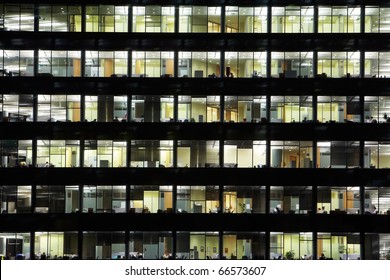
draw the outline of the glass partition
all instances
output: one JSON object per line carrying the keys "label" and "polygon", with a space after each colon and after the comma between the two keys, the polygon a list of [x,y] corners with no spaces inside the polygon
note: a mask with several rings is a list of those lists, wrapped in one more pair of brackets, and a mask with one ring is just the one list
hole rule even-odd
{"label": "glass partition", "polygon": [[166,259],[174,259],[173,253],[173,241],[172,232],[166,231],[155,232],[151,231],[149,232],[131,231],[129,241],[129,259],[143,259],[147,260]]}
{"label": "glass partition", "polygon": [[224,140],[224,167],[235,168],[249,168],[251,167],[256,168],[260,168],[265,166],[266,162],[266,141],[258,141]]}
{"label": "glass partition", "polygon": [[31,186],[0,186],[1,214],[8,214],[27,213],[31,213]]}
{"label": "glass partition", "polygon": [[177,206],[176,213],[220,213],[219,200],[219,186],[177,186],[177,199],[176,197]]}
{"label": "glass partition", "polygon": [[85,77],[106,77],[127,76],[128,72],[127,69],[128,59],[128,55],[127,51],[92,51],[88,50],[84,52],[86,57],[85,66]]}
{"label": "glass partition", "polygon": [[0,247],[0,255],[4,256],[5,260],[26,260],[31,259],[30,251],[30,247],[31,239],[30,233],[22,233],[20,232],[16,233],[12,233],[0,232],[0,241],[5,245]]}
{"label": "glass partition", "polygon": [[89,4],[86,8],[86,13],[85,17],[86,25],[86,32],[128,32],[128,6],[100,5],[89,6]]}
{"label": "glass partition", "polygon": [[185,232],[177,232],[176,239],[176,249],[177,253],[176,258],[179,259],[189,259],[194,260],[205,259],[209,260],[216,259],[220,259],[219,250],[219,236],[218,232]]}
{"label": "glass partition", "polygon": [[125,232],[120,231],[104,232],[84,231],[82,236],[83,248],[83,252],[82,259],[88,260],[101,259],[105,260],[116,259],[125,259]]}
{"label": "glass partition", "polygon": [[270,232],[270,260],[309,260],[313,259],[313,234],[309,232],[290,233],[276,232]]}
{"label": "glass partition", "polygon": [[318,33],[359,33],[360,31],[361,10],[359,6],[319,6],[318,11],[319,15],[318,22]]}
{"label": "glass partition", "polygon": [[77,254],[78,246],[78,232],[35,232],[34,246],[35,254],[35,259],[46,260],[46,259],[51,260],[76,259],[78,258]]}
{"label": "glass partition", "polygon": [[39,31],[56,32],[81,32],[82,20],[81,10],[81,6],[71,5],[73,6],[65,5],[39,5]]}
{"label": "glass partition", "polygon": [[173,192],[172,194],[173,186],[144,186],[135,185],[130,187],[130,206],[129,213],[173,213]]}
{"label": "glass partition", "polygon": [[359,141],[317,141],[317,168],[356,168],[360,167],[359,162]]}
{"label": "glass partition", "polygon": [[128,99],[126,95],[99,95],[95,96],[87,95],[85,98],[85,121],[110,122],[127,122],[127,113]]}
{"label": "glass partition", "polygon": [[271,77],[288,78],[304,78],[313,77],[313,52],[271,52]]}

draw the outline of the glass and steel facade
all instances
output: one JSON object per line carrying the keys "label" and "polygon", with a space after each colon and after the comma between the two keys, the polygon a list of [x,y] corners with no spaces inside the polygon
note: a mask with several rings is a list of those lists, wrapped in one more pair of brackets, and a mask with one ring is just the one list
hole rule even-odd
{"label": "glass and steel facade", "polygon": [[167,1],[166,5],[158,1],[134,2],[121,0],[92,2],[81,0],[70,3],[54,1],[12,1],[0,4],[0,257],[9,259],[319,259],[323,253],[327,259],[386,259],[390,254],[390,140],[389,136],[390,102],[388,86],[390,49],[388,44],[390,1],[339,1],[333,4],[322,1],[233,1]]}

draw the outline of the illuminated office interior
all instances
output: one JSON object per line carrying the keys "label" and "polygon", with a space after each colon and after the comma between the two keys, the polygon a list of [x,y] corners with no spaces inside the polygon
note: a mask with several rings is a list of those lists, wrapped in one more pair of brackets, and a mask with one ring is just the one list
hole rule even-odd
{"label": "illuminated office interior", "polygon": [[390,1],[325,1],[303,0],[279,1],[180,1],[92,1],[24,0],[0,3],[0,259],[224,259],[317,260],[323,255],[332,260],[390,260],[390,141],[389,137],[390,103],[388,80],[390,76],[390,51],[388,40],[390,29]]}

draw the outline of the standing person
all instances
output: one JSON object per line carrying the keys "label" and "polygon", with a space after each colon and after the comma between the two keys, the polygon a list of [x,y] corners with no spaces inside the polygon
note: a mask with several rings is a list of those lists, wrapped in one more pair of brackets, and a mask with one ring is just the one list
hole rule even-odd
{"label": "standing person", "polygon": [[326,260],[326,258],[324,254],[322,253],[319,259],[322,260]]}

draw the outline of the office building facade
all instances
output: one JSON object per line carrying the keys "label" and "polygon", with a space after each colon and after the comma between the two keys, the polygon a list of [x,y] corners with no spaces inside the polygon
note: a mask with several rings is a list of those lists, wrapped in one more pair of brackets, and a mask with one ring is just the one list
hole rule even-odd
{"label": "office building facade", "polygon": [[0,256],[9,259],[102,259],[319,259],[322,254],[331,259],[390,259],[390,136],[389,131],[390,115],[389,77],[390,1],[320,1],[304,0],[286,1],[250,0],[206,1],[123,1],[33,1],[0,3],[0,178]]}

